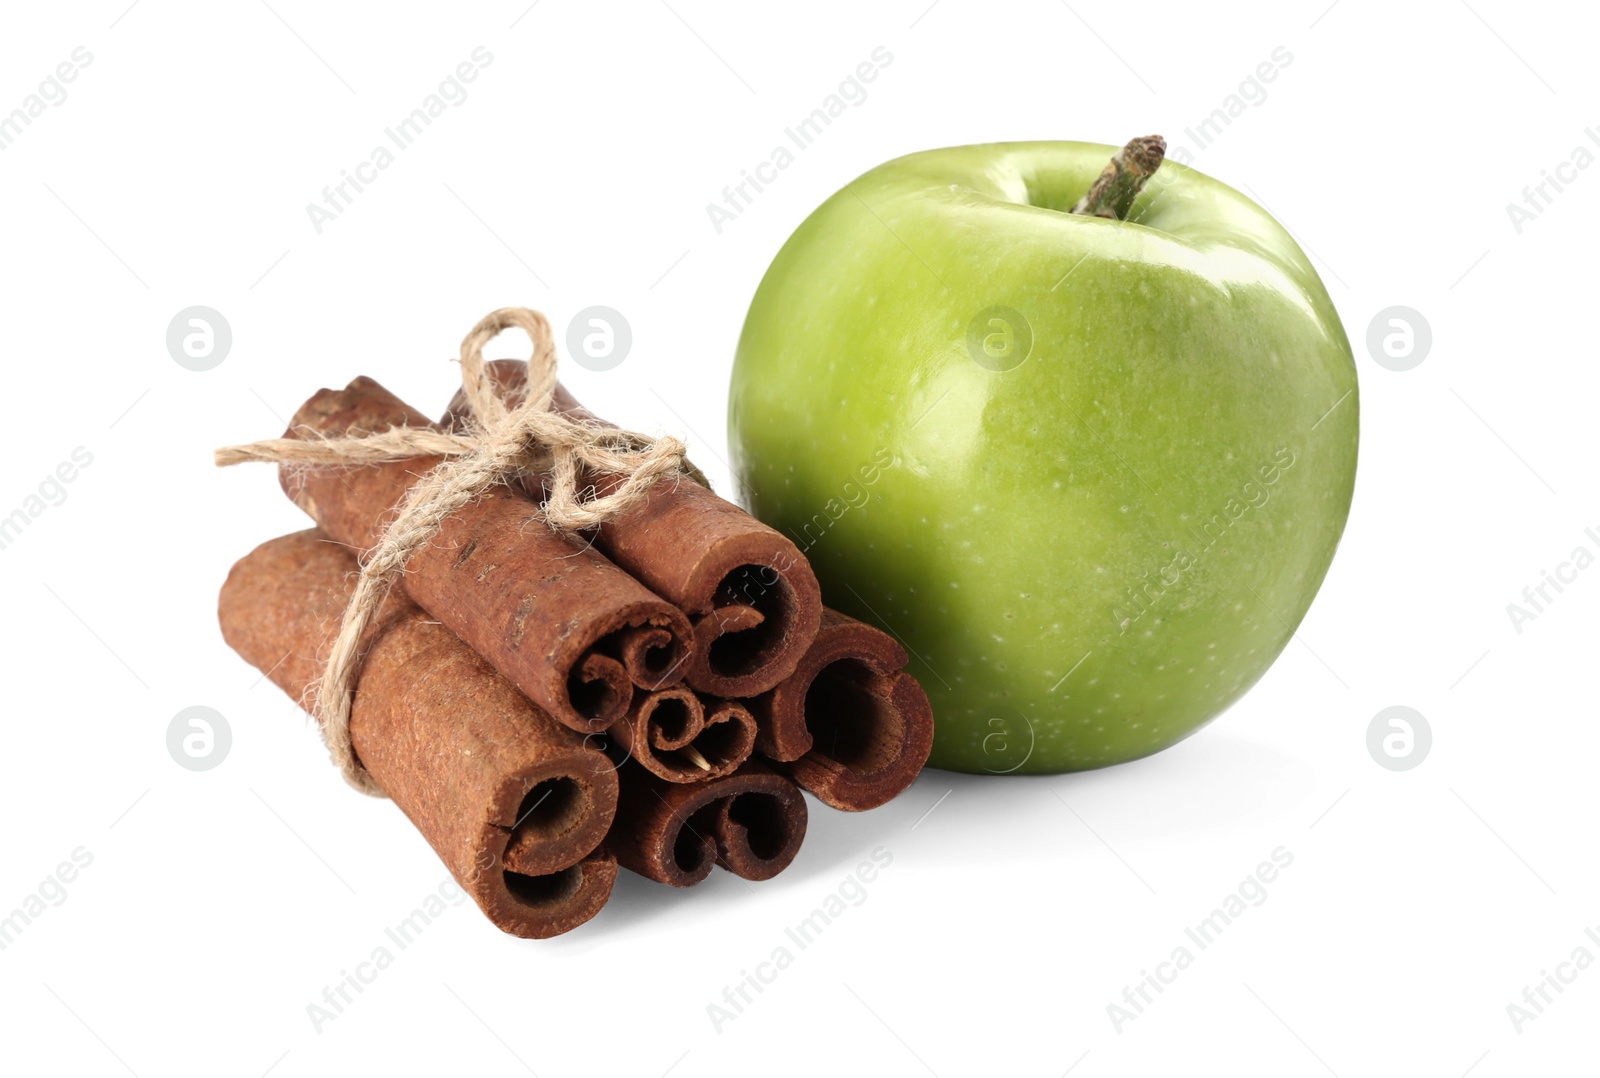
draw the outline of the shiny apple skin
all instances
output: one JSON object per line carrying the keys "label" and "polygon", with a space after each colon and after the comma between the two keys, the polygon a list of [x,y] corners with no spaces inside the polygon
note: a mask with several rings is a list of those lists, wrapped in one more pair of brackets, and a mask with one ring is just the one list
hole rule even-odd
{"label": "shiny apple skin", "polygon": [[779,251],[756,292],[738,344],[729,402],[730,461],[748,508],[806,550],[830,604],[901,638],[936,711],[934,767],[981,773],[1061,772],[1100,767],[1151,754],[1191,734],[1247,692],[1292,638],[1326,575],[1350,508],[1357,462],[1358,394],[1350,344],[1316,271],[1287,231],[1246,196],[1186,166],[1165,162],[1122,222],[1067,213],[1117,148],[1089,143],[1041,142],[954,147],[898,158],[858,178],[815,210]]}

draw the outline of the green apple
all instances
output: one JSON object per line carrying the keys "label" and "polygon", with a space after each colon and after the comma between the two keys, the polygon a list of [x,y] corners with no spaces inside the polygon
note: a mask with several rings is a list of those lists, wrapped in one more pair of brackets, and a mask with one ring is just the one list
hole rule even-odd
{"label": "green apple", "polygon": [[980,145],[914,153],[867,172],[816,209],[780,250],[756,292],[738,344],[728,409],[732,466],[750,510],[794,539],[813,562],[829,604],[895,633],[913,655],[910,669],[930,694],[937,723],[932,766],[975,772],[1054,772],[1098,767],[1152,754],[1195,731],[1251,688],[1290,640],[1322,582],[1348,516],[1357,457],[1358,405],[1352,350],[1315,269],[1285,229],[1246,196],[1192,169],[1161,160],[1158,144],[1148,184],[1112,185],[1116,212],[1081,205],[1117,148],[1069,141]]}

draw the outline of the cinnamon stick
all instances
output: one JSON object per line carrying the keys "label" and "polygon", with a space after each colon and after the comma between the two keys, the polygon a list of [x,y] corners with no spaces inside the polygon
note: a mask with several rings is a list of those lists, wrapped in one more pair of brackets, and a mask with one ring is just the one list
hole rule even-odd
{"label": "cinnamon stick", "polygon": [[714,863],[748,880],[769,880],[793,861],[804,836],[808,816],[804,798],[794,783],[752,759],[730,776],[692,784],[666,782],[631,761],[622,767],[618,813],[606,844],[622,866],[658,882],[679,887],[694,885],[708,876]]}
{"label": "cinnamon stick", "polygon": [[827,608],[818,634],[791,677],[770,692],[748,703],[758,725],[757,750],[774,761],[777,768],[829,806],[853,812],[878,807],[904,791],[916,777],[932,750],[933,718],[928,698],[918,683],[901,669],[909,657],[891,635]]}
{"label": "cinnamon stick", "polygon": [[[592,917],[608,898],[616,870],[614,857],[598,847],[614,819],[618,780],[608,757],[537,708],[450,632],[397,593],[390,595],[364,640],[365,656],[349,722],[350,737],[362,765],[431,844],[453,876],[496,926],[518,936],[542,938],[568,931]],[[322,673],[322,650],[335,631],[353,588],[356,564],[350,552],[314,529],[268,541],[234,565],[219,598],[219,620],[228,645],[297,701],[305,700]]]}
{"label": "cinnamon stick", "polygon": [[[729,698],[751,696],[772,688],[792,673],[820,623],[821,592],[807,560],[790,540],[688,478],[654,489],[645,503],[619,515],[597,529],[594,542],[611,559],[659,595],[680,607],[695,625],[693,647],[684,677],[693,688],[710,695]],[[488,373],[510,405],[521,404],[527,389],[526,363],[503,360],[487,363]],[[558,385],[551,407],[573,417],[608,426]],[[442,420],[446,427],[459,427],[467,421],[465,397],[459,390]],[[589,476],[600,494],[609,493],[619,480],[613,476]],[[538,501],[543,497],[539,483],[523,483],[524,493]]]}
{"label": "cinnamon stick", "polygon": [[650,693],[638,692],[627,715],[608,732],[625,754],[656,776],[674,783],[699,782],[729,775],[751,755],[756,735],[756,722],[748,709],[736,701],[703,701],[691,690],[681,685]]}
{"label": "cinnamon stick", "polygon": [[[409,561],[403,579],[410,598],[451,629],[549,714],[579,732],[603,731],[625,713],[636,686],[656,690],[683,678],[691,629],[682,612],[655,595],[585,543],[544,526],[524,499],[497,487],[452,515]],[[438,458],[415,458],[355,468],[279,467],[284,491],[336,540],[364,554],[378,544],[393,509],[416,478],[437,464]],[[345,390],[321,390],[296,412],[286,437],[340,436],[355,431],[377,433],[395,426],[430,426],[429,421],[370,378],[356,378]]]}

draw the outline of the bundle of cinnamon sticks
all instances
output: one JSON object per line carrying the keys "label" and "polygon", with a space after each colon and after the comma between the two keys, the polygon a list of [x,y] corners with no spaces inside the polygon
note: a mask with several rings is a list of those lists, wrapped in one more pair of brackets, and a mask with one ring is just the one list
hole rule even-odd
{"label": "bundle of cinnamon sticks", "polygon": [[[673,887],[698,883],[717,865],[751,881],[771,878],[794,860],[808,824],[805,791],[832,808],[854,811],[880,806],[911,784],[932,748],[932,719],[926,695],[903,669],[908,657],[892,636],[823,607],[817,580],[796,545],[685,475],[651,486],[647,498],[588,532],[558,532],[539,516],[546,477],[524,474],[456,510],[415,553],[363,637],[347,736],[365,774],[400,807],[494,924],[517,936],[546,938],[584,924],[606,903],[619,866]],[[298,702],[310,700],[352,592],[360,559],[374,549],[409,488],[438,461],[413,457],[357,467],[280,465],[281,487],[317,527],[269,541],[236,563],[220,595],[219,618],[227,643]],[[320,390],[298,410],[285,437],[317,440],[405,427],[458,430],[468,421],[460,394],[436,425],[370,379],[360,377],[341,390]],[[518,403],[527,393],[527,365],[502,361],[487,366],[504,400]],[[549,407],[587,423],[601,422],[559,388]],[[584,480],[603,493],[619,477],[589,474]]]}

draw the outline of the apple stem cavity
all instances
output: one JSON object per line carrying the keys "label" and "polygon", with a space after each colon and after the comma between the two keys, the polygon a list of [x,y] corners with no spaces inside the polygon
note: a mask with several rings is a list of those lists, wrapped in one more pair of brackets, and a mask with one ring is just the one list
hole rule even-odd
{"label": "apple stem cavity", "polygon": [[1157,170],[1165,158],[1166,144],[1163,136],[1153,135],[1133,139],[1112,157],[1088,191],[1072,208],[1071,213],[1124,221],[1136,197],[1146,182]]}

